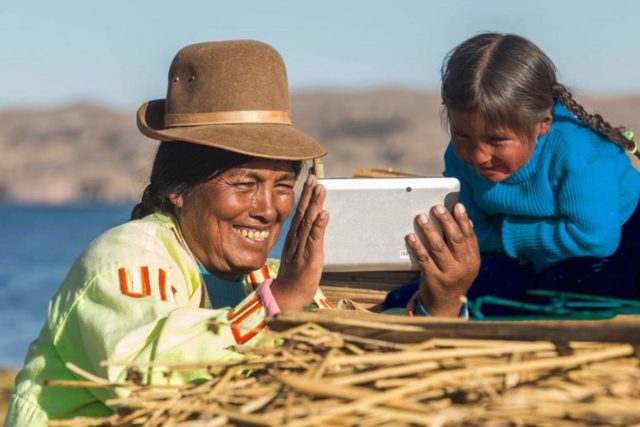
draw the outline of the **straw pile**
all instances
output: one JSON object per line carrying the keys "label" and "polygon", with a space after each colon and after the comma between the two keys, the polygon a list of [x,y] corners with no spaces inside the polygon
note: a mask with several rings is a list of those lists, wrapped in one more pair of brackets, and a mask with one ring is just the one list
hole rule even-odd
{"label": "straw pile", "polygon": [[[167,377],[180,370],[204,369],[211,374],[212,379],[204,383],[173,388],[141,385],[139,371],[150,367],[146,365],[129,366],[131,383],[111,384],[75,369],[86,380],[58,385],[89,387],[125,387],[132,393],[128,398],[114,399],[108,403],[117,408],[116,414],[106,419],[52,421],[51,426],[115,425],[171,426],[276,425],[300,426],[390,426],[413,425],[448,426],[555,426],[596,425],[619,426],[640,425],[640,371],[634,349],[640,338],[640,320],[636,318],[593,322],[556,322],[552,324],[456,322],[377,315],[369,313],[335,312],[284,315],[270,321],[270,337],[257,347],[237,349],[245,354],[239,361],[153,366],[166,372]],[[507,339],[476,338],[482,334],[500,336]],[[538,335],[548,333],[548,341],[540,341]],[[602,342],[584,342],[586,335]],[[281,345],[269,345],[275,338]],[[459,338],[436,338],[453,335]]]}

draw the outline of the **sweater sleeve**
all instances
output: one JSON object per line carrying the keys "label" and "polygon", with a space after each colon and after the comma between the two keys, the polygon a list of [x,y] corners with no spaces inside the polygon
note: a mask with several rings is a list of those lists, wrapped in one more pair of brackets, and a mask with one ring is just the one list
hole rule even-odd
{"label": "sweater sleeve", "polygon": [[445,153],[445,176],[457,178],[460,182],[460,201],[465,207],[469,216],[473,222],[474,230],[477,236],[481,252],[504,252],[500,230],[502,222],[503,215],[490,215],[479,207],[474,200],[473,193],[473,188],[470,176],[469,167],[460,160],[453,149],[451,142]]}
{"label": "sweater sleeve", "polygon": [[[201,309],[202,292],[192,292],[190,284],[184,282],[184,276],[163,270],[164,266],[149,264],[142,266],[132,263],[103,271],[86,284],[71,306],[60,311],[58,326],[52,333],[54,348],[63,360],[113,382],[123,381],[128,372],[120,365],[101,366],[101,361],[146,363],[151,362],[186,362],[230,359],[238,356],[231,347],[240,344],[252,345],[263,335],[264,319],[268,313],[260,297],[258,288],[232,309]],[[205,377],[206,371],[178,371],[166,378],[162,370],[142,367],[141,380],[146,383],[181,384]],[[96,398],[104,403],[115,392],[105,389],[90,389]],[[116,388],[115,393],[124,393]],[[56,306],[52,309],[55,317]]]}
{"label": "sweater sleeve", "polygon": [[619,192],[617,174],[615,163],[600,158],[582,162],[574,161],[561,169],[557,175],[557,194],[559,210],[558,216],[547,218],[535,218],[510,215],[506,216],[502,228],[502,237],[507,254],[514,257],[527,259],[533,263],[535,269],[540,271],[561,260],[573,257],[605,257],[610,255],[616,250],[621,238],[621,222],[618,196]]}

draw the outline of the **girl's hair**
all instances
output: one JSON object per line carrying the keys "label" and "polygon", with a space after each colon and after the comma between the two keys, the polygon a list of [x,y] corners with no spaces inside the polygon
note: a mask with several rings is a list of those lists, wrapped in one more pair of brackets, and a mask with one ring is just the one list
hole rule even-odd
{"label": "girl's hair", "polygon": [[[253,157],[207,146],[179,141],[163,141],[159,145],[154,161],[149,183],[143,193],[141,201],[132,209],[131,220],[142,218],[154,212],[160,212],[175,215],[175,207],[168,197],[171,193],[186,195],[200,184],[204,183],[228,170],[247,162]],[[302,161],[292,161],[297,176],[302,167]]]}
{"label": "girl's hair", "polygon": [[[446,114],[451,110],[463,112],[478,112],[494,127],[507,124],[517,132],[525,134],[530,132],[534,124],[542,120],[552,107],[555,98],[584,123],[623,148],[632,151],[635,147],[635,143],[624,135],[625,128],[612,126],[598,114],[590,114],[579,104],[575,101],[570,91],[557,81],[555,67],[551,60],[534,44],[525,38],[511,34],[483,33],[469,39],[452,50],[446,57],[441,70],[442,78],[441,94]],[[634,153],[640,157],[640,153]]]}

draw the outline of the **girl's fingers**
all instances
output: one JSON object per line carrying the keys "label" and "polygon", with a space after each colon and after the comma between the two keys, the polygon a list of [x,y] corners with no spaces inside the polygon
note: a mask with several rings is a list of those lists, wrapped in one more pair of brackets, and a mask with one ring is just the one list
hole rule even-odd
{"label": "girl's fingers", "polygon": [[454,260],[448,246],[447,245],[440,234],[433,225],[427,214],[420,214],[417,218],[418,225],[425,236],[428,248],[429,255],[438,267],[440,271],[447,271],[449,267]]}
{"label": "girl's fingers", "polygon": [[454,215],[462,233],[465,237],[466,241],[465,243],[468,252],[478,253],[479,249],[477,237],[473,228],[473,224],[466,211],[462,204],[458,203],[454,208]]}
{"label": "girl's fingers", "polygon": [[468,247],[469,236],[463,232],[457,220],[460,215],[466,217],[466,213],[462,204],[458,204],[453,208],[457,218],[455,220],[451,213],[442,205],[438,205],[433,208],[433,212],[440,222],[442,227],[444,238],[448,243],[448,247],[451,254],[457,261],[463,260],[468,252]]}

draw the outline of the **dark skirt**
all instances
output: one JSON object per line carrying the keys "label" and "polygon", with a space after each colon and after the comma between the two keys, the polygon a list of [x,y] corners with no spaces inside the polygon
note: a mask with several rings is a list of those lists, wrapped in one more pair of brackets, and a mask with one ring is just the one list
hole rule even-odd
{"label": "dark skirt", "polygon": [[[528,265],[522,265],[518,261],[503,254],[482,254],[480,272],[466,295],[471,302],[487,296],[518,302],[537,304],[544,304],[545,300],[539,296],[531,295],[531,290],[541,290],[602,296],[613,298],[640,300],[640,203],[632,216],[623,226],[621,241],[617,249],[611,256],[603,258],[589,257],[580,257],[563,260],[540,272],[536,272]],[[384,308],[403,307],[419,287],[419,277],[408,285],[390,292],[384,303]],[[527,311],[513,305],[493,304],[484,304],[482,308],[483,316],[506,316],[523,314]]]}

